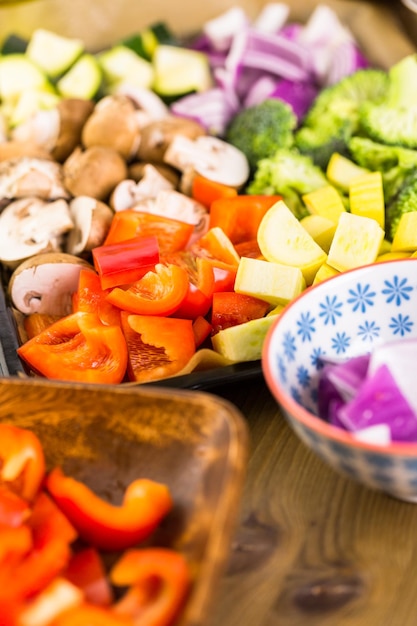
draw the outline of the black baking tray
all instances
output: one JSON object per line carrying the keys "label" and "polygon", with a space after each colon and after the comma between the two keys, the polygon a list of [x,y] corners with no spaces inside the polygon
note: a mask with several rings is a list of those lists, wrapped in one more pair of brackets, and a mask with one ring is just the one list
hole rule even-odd
{"label": "black baking tray", "polygon": [[[142,384],[196,390],[207,390],[233,383],[240,382],[262,376],[261,361],[251,361],[224,366],[202,371],[197,371],[184,375]],[[0,376],[26,376],[25,370],[16,352],[18,345],[16,323],[15,325],[13,314],[8,304],[3,288],[0,288]]]}

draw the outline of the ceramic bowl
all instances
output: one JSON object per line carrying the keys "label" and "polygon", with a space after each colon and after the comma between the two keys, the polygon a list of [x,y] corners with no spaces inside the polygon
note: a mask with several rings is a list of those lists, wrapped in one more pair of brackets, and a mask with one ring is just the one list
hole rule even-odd
{"label": "ceramic bowl", "polygon": [[33,430],[42,441],[48,467],[62,466],[65,473],[83,481],[100,496],[113,504],[119,504],[127,486],[134,478],[145,477],[168,484],[175,505],[147,543],[174,548],[182,552],[190,565],[193,581],[187,602],[176,626],[203,626],[209,618],[217,583],[227,564],[242,493],[248,452],[248,431],[246,421],[234,405],[212,395],[201,392],[149,387],[112,387],[53,382],[39,379],[0,378],[0,420]]}
{"label": "ceramic bowl", "polygon": [[343,359],[371,352],[376,345],[392,340],[417,337],[417,259],[402,259],[363,267],[343,273],[308,289],[287,306],[271,328],[264,345],[262,367],[268,387],[280,405],[289,424],[306,445],[336,470],[371,488],[383,491],[401,499],[417,502],[417,444],[395,443],[385,446],[361,442],[344,430],[326,422],[317,415],[317,384],[323,356],[334,359]]}

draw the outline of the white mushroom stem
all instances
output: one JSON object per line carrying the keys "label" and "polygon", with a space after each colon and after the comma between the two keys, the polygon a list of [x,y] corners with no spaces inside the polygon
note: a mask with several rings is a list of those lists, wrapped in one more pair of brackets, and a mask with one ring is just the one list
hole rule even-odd
{"label": "white mushroom stem", "polygon": [[110,203],[113,208],[116,212],[130,208],[144,198],[153,198],[157,196],[160,191],[169,190],[173,190],[174,186],[169,180],[159,173],[159,171],[151,164],[144,165],[144,174],[141,180],[137,183],[133,180],[128,179],[117,185],[112,195]]}
{"label": "white mushroom stem", "polygon": [[24,157],[6,161],[0,162],[0,197],[13,199],[34,196],[47,200],[52,200],[62,198],[66,199],[71,196],[63,184],[63,174],[61,166],[52,160]]}
{"label": "white mushroom stem", "polygon": [[74,223],[74,227],[69,233],[66,245],[66,252],[73,255],[79,255],[86,251],[90,251],[94,248],[102,245],[107,235],[114,213],[110,207],[104,203],[88,196],[79,196],[71,201],[69,206],[71,215]]}
{"label": "white mushroom stem", "polygon": [[19,266],[13,273],[9,283],[9,294],[14,307],[23,314],[40,313],[63,316],[72,313],[72,297],[78,286],[79,276],[81,270],[86,267],[92,268],[89,264],[76,257],[62,253],[49,253],[35,256]]}
{"label": "white mushroom stem", "polygon": [[58,108],[54,108],[47,110],[41,110],[13,129],[11,136],[13,140],[32,143],[41,146],[50,152],[55,147],[60,131],[60,116]]}
{"label": "white mushroom stem", "polygon": [[9,267],[13,268],[26,259],[32,256],[46,251],[61,250],[63,236],[73,228],[73,223],[67,202],[61,198],[53,202],[49,202],[33,197],[13,201],[0,213],[0,261]]}
{"label": "white mushroom stem", "polygon": [[211,180],[238,188],[245,184],[249,177],[250,170],[246,156],[240,150],[218,138],[205,135],[192,140],[182,136],[176,136],[170,144],[164,155],[164,161],[169,164],[184,172],[192,168],[200,174]]}

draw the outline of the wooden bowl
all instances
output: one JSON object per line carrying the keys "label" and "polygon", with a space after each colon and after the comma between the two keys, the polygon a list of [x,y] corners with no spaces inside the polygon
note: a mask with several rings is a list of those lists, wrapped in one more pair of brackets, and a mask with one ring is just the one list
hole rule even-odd
{"label": "wooden bowl", "polygon": [[157,387],[119,387],[78,385],[35,379],[26,380],[0,378],[0,420],[33,430],[44,445],[48,468],[61,464],[65,472],[83,481],[102,497],[115,504],[120,504],[126,486],[134,479],[143,476],[163,482],[170,487],[174,502],[174,508],[148,543],[172,547],[182,552],[190,563],[194,580],[187,604],[179,621],[180,626],[201,626],[206,621],[217,582],[227,562],[231,538],[238,512],[246,465],[248,446],[248,432],[246,422],[236,408],[226,401],[203,392],[166,389]]}

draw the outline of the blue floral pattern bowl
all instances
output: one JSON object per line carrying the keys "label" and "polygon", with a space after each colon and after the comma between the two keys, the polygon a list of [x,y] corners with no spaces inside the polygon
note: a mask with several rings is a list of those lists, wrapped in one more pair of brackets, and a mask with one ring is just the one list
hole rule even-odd
{"label": "blue floral pattern bowl", "polygon": [[262,368],[269,389],[281,406],[289,424],[306,445],[337,470],[370,487],[409,501],[417,501],[417,444],[394,443],[388,446],[380,446],[360,441],[347,432],[322,420],[317,414],[317,382],[324,359],[340,360],[371,352],[377,344],[404,338],[417,337],[417,259],[411,258],[379,263],[345,272],[308,289],[286,307],[271,328],[265,341],[262,358]]}

